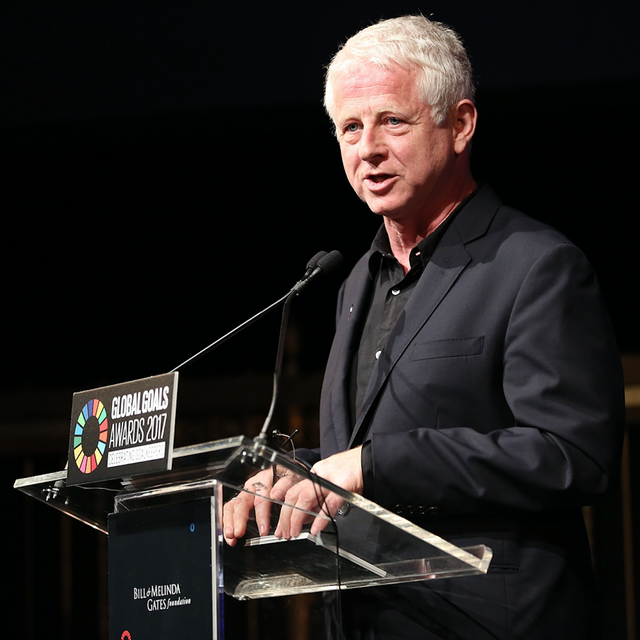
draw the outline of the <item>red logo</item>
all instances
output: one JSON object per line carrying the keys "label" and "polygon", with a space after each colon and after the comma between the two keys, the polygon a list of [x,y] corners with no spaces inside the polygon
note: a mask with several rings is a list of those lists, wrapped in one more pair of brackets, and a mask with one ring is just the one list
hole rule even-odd
{"label": "red logo", "polygon": [[121,640],[132,640],[131,635],[128,630],[124,630],[121,636]]}

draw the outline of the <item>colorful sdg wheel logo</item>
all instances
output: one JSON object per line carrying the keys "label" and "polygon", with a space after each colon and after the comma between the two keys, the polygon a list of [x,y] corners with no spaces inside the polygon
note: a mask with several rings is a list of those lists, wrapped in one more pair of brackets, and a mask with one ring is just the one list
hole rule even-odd
{"label": "colorful sdg wheel logo", "polygon": [[101,401],[96,398],[86,403],[79,414],[76,423],[74,434],[74,457],[78,468],[82,473],[89,474],[95,470],[102,460],[108,441],[108,421],[106,409]]}

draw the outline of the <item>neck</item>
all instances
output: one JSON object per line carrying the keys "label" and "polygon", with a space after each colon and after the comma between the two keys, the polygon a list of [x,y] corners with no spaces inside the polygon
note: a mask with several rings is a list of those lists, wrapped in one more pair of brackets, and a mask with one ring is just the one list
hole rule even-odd
{"label": "neck", "polygon": [[392,219],[385,217],[384,222],[392,253],[402,266],[406,274],[410,267],[410,254],[415,246],[439,227],[456,208],[476,187],[476,183],[471,178],[469,183],[448,198],[433,211],[425,213],[423,216],[406,219]]}

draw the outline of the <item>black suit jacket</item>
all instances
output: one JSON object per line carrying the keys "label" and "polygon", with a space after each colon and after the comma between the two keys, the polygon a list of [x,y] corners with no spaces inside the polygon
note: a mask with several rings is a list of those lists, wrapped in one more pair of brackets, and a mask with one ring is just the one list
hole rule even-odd
{"label": "black suit jacket", "polygon": [[483,187],[455,218],[426,267],[373,370],[362,412],[352,429],[349,414],[350,367],[368,305],[371,286],[367,254],[357,264],[340,291],[336,331],[322,390],[320,422],[322,458],[368,440],[371,444],[374,483],[371,499],[459,545],[486,543],[495,552],[489,576],[437,581],[352,594],[353,607],[346,607],[349,626],[370,638],[588,638],[597,636],[587,543],[580,508],[605,491],[616,473],[623,429],[623,396],[619,357],[594,274],[582,253],[558,232],[502,204],[490,187]]}

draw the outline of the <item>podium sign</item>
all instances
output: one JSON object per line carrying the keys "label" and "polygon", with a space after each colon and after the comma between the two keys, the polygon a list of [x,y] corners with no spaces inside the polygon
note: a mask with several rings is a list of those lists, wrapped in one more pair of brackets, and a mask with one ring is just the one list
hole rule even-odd
{"label": "podium sign", "polygon": [[129,637],[136,640],[157,640],[161,638],[188,638],[192,640],[209,640],[222,637],[222,600],[218,585],[222,578],[218,558],[220,551],[218,547],[216,498],[211,497],[158,507],[109,515],[109,619],[110,639],[115,640]]}
{"label": "podium sign", "polygon": [[176,372],[81,392],[74,393],[72,406],[67,485],[78,485],[171,469],[173,444],[178,373]]}

